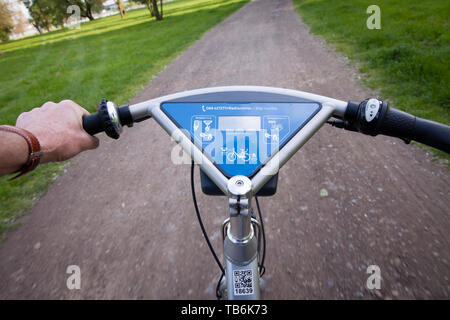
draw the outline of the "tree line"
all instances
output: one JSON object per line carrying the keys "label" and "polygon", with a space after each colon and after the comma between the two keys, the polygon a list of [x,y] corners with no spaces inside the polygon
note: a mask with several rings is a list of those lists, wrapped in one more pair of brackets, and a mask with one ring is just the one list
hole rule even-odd
{"label": "tree line", "polygon": [[[67,12],[68,6],[78,6],[80,15],[80,18],[86,18],[90,20],[94,20],[94,14],[103,11],[105,0],[18,0],[23,2],[28,11],[30,16],[29,22],[41,35],[44,30],[49,31],[53,27],[63,27],[72,13]],[[7,41],[14,28],[14,20],[19,13],[9,8],[14,0],[0,0],[0,41]],[[132,2],[146,5],[149,11],[151,17],[155,17],[155,19],[159,21],[163,19],[163,1],[160,0],[158,5],[158,0],[132,0]],[[121,17],[124,18],[126,14],[125,6],[122,0],[115,0]]]}

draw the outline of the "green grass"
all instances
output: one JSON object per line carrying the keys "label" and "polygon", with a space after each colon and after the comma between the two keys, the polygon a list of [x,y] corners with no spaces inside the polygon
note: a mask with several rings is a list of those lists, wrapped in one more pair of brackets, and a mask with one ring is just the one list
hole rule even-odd
{"label": "green grass", "polygon": [[[20,113],[42,105],[46,101],[58,102],[64,99],[72,99],[90,111],[94,111],[96,106],[101,98],[107,98],[119,104],[125,103],[133,96],[172,60],[208,30],[243,5],[249,0],[180,0],[164,4],[164,21],[156,22],[150,15],[146,8],[128,12],[125,19],[121,19],[119,14],[81,24],[81,29],[69,30],[65,29],[8,42],[0,45],[0,50],[4,52],[0,57],[0,124],[13,124]],[[64,169],[64,164],[48,164],[21,178],[8,183],[5,177],[0,178],[0,235],[9,227],[15,224],[18,216],[27,211],[40,196],[45,193],[50,183]]]}
{"label": "green grass", "polygon": [[[418,116],[450,125],[450,74],[449,70],[450,54],[450,30],[449,32],[450,0],[424,0],[420,1],[400,0],[380,0],[373,2],[362,0],[331,1],[327,0],[293,0],[296,9],[314,33],[320,35],[353,60],[359,63],[360,71],[365,75],[363,81],[369,88],[380,90],[381,98],[386,99],[395,107]],[[381,10],[381,30],[369,30],[366,26],[366,21],[369,16],[365,11],[370,4],[377,4]],[[450,159],[445,153],[436,151],[440,157]]]}

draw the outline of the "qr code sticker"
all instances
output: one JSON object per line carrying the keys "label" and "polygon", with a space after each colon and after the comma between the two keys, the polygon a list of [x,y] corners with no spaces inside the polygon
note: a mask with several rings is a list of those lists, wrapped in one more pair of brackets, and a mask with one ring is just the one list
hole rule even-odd
{"label": "qr code sticker", "polygon": [[248,295],[253,294],[254,290],[253,285],[253,271],[250,269],[246,270],[234,270],[233,274],[234,282],[234,294],[237,295]]}

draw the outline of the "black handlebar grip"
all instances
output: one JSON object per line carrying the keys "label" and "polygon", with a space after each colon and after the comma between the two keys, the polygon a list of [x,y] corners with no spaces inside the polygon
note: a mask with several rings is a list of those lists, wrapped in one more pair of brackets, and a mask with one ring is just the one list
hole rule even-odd
{"label": "black handlebar grip", "polygon": [[84,130],[91,135],[94,135],[104,130],[102,124],[100,117],[98,113],[94,113],[92,114],[83,116],[82,118],[82,122]]}
{"label": "black handlebar grip", "polygon": [[410,114],[388,106],[385,116],[381,120],[378,128],[377,133],[390,136],[409,139],[412,134],[415,125],[416,117]]}
{"label": "black handlebar grip", "polygon": [[424,119],[416,117],[408,113],[389,107],[384,118],[382,120],[378,129],[378,133],[391,136],[419,142],[428,145],[446,152],[450,154],[450,126]]}
{"label": "black handlebar grip", "polygon": [[411,139],[425,144],[441,150],[447,152],[445,153],[450,153],[450,126],[439,123],[432,121],[420,118],[416,118],[415,126],[412,135]]}

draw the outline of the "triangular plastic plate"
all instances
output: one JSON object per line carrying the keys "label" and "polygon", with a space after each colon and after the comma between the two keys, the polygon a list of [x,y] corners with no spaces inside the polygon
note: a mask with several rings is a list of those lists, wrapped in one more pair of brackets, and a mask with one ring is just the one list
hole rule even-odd
{"label": "triangular plastic plate", "polygon": [[321,105],[315,102],[283,102],[279,103],[267,102],[234,102],[230,103],[218,102],[166,102],[161,105],[161,109],[213,162],[216,166],[225,176],[230,177],[237,175],[253,176],[267,160],[282,148],[320,109]]}

